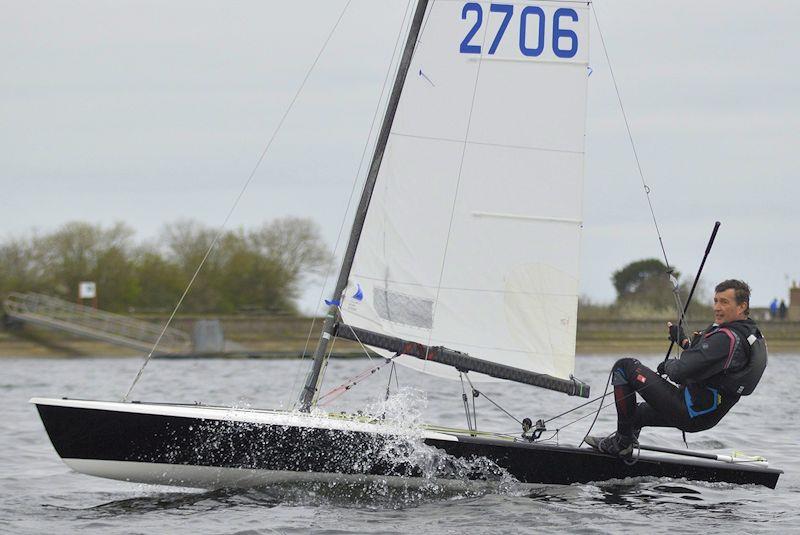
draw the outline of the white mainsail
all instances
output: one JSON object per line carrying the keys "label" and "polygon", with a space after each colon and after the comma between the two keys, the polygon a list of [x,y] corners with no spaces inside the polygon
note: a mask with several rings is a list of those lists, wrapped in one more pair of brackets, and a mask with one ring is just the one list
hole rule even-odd
{"label": "white mainsail", "polygon": [[[343,320],[349,325],[430,345],[442,345],[482,359],[566,379],[574,370],[588,57],[588,5],[584,2],[517,2],[504,4],[440,0],[432,3],[405,82],[342,303]],[[397,361],[441,376],[458,376],[453,368],[402,356]]]}

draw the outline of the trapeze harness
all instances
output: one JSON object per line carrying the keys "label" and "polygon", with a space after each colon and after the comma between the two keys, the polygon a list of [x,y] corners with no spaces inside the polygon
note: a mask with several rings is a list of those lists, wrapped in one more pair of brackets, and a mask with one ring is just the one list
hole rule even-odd
{"label": "trapeze harness", "polygon": [[[633,358],[620,359],[614,366],[612,380],[618,416],[618,432],[630,435],[645,426],[674,427],[689,432],[707,430],[717,424],[741,396],[751,395],[762,377],[767,363],[767,347],[764,339],[754,322],[748,320],[719,326],[715,325],[697,336],[681,357],[685,362],[675,362],[667,369],[671,379],[684,386],[676,387]],[[702,360],[702,372],[714,374],[706,378],[692,377],[691,367]],[[636,405],[634,392],[638,393],[645,401]],[[727,348],[723,343],[720,334],[727,338]],[[681,371],[690,371],[684,378]],[[712,373],[714,368],[721,368],[717,373]]]}

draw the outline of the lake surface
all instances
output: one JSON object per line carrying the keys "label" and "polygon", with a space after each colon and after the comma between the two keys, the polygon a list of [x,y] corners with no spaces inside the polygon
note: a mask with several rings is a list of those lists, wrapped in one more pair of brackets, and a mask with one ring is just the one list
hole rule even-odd
{"label": "lake surface", "polygon": [[[29,397],[38,396],[119,400],[140,367],[141,359],[0,359],[0,398],[6,414],[0,424],[0,533],[309,533],[528,533],[544,531],[578,533],[624,533],[642,529],[648,533],[797,532],[800,528],[800,460],[796,457],[800,441],[797,379],[800,375],[800,356],[774,354],[757,393],[741,401],[715,429],[687,437],[690,448],[730,454],[733,450],[768,457],[771,466],[785,470],[777,489],[656,479],[623,480],[594,484],[522,486],[508,480],[460,494],[434,487],[417,490],[392,489],[381,486],[285,486],[245,490],[198,491],[103,480],[71,472],[53,450]],[[309,362],[290,360],[155,360],[149,364],[131,399],[218,404],[272,408],[289,406],[296,397]],[[392,379],[392,396],[386,404],[399,417],[465,427],[460,383],[428,377],[398,366],[399,390]],[[487,383],[476,386],[518,418],[549,418],[581,402],[564,395],[516,384]],[[352,411],[384,402],[389,369],[388,365],[325,408]],[[576,375],[592,384],[594,396],[602,392],[614,357],[583,355],[577,358]],[[479,396],[477,415],[480,429],[517,433],[517,424]],[[328,366],[324,392],[381,361],[335,360]],[[680,431],[644,429],[641,442],[683,448]],[[559,431],[558,440],[564,444],[578,444],[593,418],[589,417]],[[613,429],[616,416],[612,407],[602,411],[592,434],[605,434]],[[583,409],[547,426],[554,429],[594,410]],[[641,358],[654,368],[659,356]]]}

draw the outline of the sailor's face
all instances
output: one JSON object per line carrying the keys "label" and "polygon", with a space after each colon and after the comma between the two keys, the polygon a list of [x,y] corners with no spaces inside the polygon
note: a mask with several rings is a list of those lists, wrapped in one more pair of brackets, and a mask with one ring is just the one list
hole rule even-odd
{"label": "sailor's face", "polygon": [[746,303],[738,304],[736,302],[734,289],[728,289],[721,292],[716,293],[714,297],[714,304],[713,308],[714,312],[715,323],[719,324],[726,323],[738,320],[746,319],[744,312],[747,306]]}

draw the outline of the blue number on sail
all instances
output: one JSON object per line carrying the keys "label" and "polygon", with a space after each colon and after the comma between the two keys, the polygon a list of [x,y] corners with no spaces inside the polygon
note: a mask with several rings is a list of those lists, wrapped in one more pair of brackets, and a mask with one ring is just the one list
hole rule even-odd
{"label": "blue number on sail", "polygon": [[[525,56],[534,57],[539,56],[542,52],[544,48],[544,38],[545,16],[543,10],[537,6],[528,6],[523,9],[521,16],[519,43],[520,50]],[[533,49],[527,46],[527,17],[532,14],[538,17],[537,44]]]}
{"label": "blue number on sail", "polygon": [[[574,9],[566,8],[560,8],[555,11],[554,18],[554,24],[552,42],[554,53],[561,58],[569,58],[574,57],[577,52],[578,46],[578,39],[576,34],[573,30],[561,29],[559,26],[559,21],[561,17],[568,17],[573,21],[578,21],[578,16]],[[565,38],[570,40],[570,47],[566,49],[561,49],[559,45],[560,38]]]}
{"label": "blue number on sail", "polygon": [[497,34],[490,47],[489,52],[490,55],[495,53],[513,15],[513,5],[505,4],[491,4],[490,9],[491,12],[495,12],[504,13],[505,15],[498,30]]}
{"label": "blue number on sail", "polygon": [[[537,57],[543,52],[545,44],[545,30],[546,18],[543,9],[537,6],[527,6],[521,10],[520,20],[519,49],[523,55],[529,57]],[[559,8],[554,12],[553,21],[552,48],[556,56],[560,58],[571,58],[576,55],[578,48],[578,37],[575,31],[559,27],[562,19],[567,18],[573,21],[578,21],[578,13],[572,8]],[[461,16],[462,20],[467,20],[469,12],[473,12],[477,15],[475,21],[460,45],[460,52],[468,54],[481,54],[481,45],[470,44],[483,23],[483,11],[481,5],[476,2],[468,2],[463,7]],[[490,12],[505,14],[488,51],[489,56],[495,54],[512,18],[514,9],[512,4],[490,4]],[[532,14],[536,16],[538,23],[536,27],[536,46],[530,47],[528,43],[528,29],[529,18]],[[561,40],[568,40],[569,47],[561,48]]]}
{"label": "blue number on sail", "polygon": [[468,12],[473,11],[478,15],[475,23],[462,42],[460,48],[460,53],[477,54],[481,54],[481,47],[478,45],[473,45],[469,44],[472,38],[474,37],[482,23],[483,13],[480,4],[474,2],[470,2],[465,4],[462,10],[462,20],[466,20]]}

